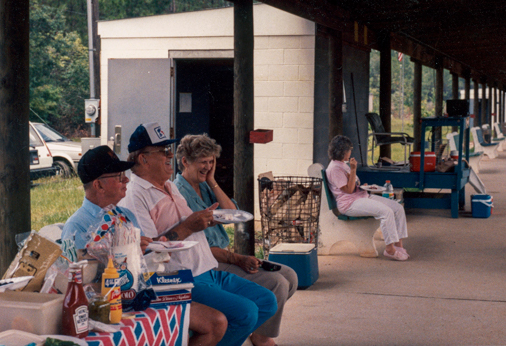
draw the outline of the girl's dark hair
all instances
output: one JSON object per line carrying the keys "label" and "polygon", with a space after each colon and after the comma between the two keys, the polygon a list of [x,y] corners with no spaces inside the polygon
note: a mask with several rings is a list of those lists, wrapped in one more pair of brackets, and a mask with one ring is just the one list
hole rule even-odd
{"label": "girl's dark hair", "polygon": [[348,137],[340,135],[336,135],[330,142],[328,148],[328,156],[330,160],[337,160],[342,161],[347,151],[351,150],[353,146],[351,141]]}

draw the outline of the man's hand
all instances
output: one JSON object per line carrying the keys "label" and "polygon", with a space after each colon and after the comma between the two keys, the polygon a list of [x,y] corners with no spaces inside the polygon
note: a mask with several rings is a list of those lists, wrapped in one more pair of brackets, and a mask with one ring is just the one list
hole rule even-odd
{"label": "man's hand", "polygon": [[148,237],[142,236],[141,236],[141,240],[140,244],[143,255],[145,254],[147,246],[154,240]]}
{"label": "man's hand", "polygon": [[252,274],[257,273],[260,266],[262,262],[254,256],[250,256],[240,255],[238,262],[236,262],[237,267],[238,266],[246,272]]}
{"label": "man's hand", "polygon": [[214,226],[218,223],[214,221],[214,220],[212,211],[216,209],[219,205],[219,203],[216,203],[204,210],[195,212],[188,216],[185,221],[182,222],[183,225],[192,231],[192,233],[198,232],[210,227]]}

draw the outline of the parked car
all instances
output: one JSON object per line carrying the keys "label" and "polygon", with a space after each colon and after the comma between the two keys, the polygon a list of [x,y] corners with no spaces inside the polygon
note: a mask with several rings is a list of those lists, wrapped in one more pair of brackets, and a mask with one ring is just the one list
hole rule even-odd
{"label": "parked car", "polygon": [[54,175],[56,171],[53,165],[53,158],[49,149],[34,127],[30,123],[29,132],[30,156],[30,179],[34,180],[44,176],[49,176]]}
{"label": "parked car", "polygon": [[77,166],[82,154],[81,143],[72,141],[59,133],[48,125],[43,123],[32,122],[31,124],[42,138],[45,142],[51,153],[53,158],[53,166],[56,170],[56,174],[60,174],[64,177],[67,177],[77,172]]}

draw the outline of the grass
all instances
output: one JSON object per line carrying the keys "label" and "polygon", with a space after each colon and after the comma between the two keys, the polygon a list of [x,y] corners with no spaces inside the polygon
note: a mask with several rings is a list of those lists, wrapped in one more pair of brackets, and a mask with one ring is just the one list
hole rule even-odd
{"label": "grass", "polygon": [[82,204],[84,196],[84,192],[81,181],[76,177],[65,179],[58,177],[37,179],[31,189],[31,229],[38,230],[44,226],[60,222],[64,223]]}
{"label": "grass", "polygon": [[[255,257],[256,257],[263,260],[264,258],[264,254],[262,245],[261,240],[262,242],[262,233],[260,232],[256,232],[255,237]],[[225,230],[229,238],[230,242],[230,249],[234,249],[234,226],[230,225],[225,225]]]}
{"label": "grass", "polygon": [[[81,182],[78,177],[74,177],[67,179],[63,179],[59,177],[53,177],[49,178],[44,178],[34,181],[34,185],[31,190],[31,229],[38,230],[44,226],[56,223],[64,223],[82,204],[84,196],[84,191]],[[263,251],[258,241],[261,237],[261,233],[256,235],[255,257],[263,259]],[[230,240],[230,245],[233,250],[234,243],[234,226],[226,226],[225,228]]]}

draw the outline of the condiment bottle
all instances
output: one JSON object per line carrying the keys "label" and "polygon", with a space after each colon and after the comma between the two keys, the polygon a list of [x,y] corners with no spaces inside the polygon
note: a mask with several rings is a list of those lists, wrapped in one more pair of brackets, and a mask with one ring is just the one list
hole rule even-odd
{"label": "condiment bottle", "polygon": [[89,318],[93,320],[108,324],[110,323],[110,304],[107,298],[100,295],[96,295],[89,299]]}
{"label": "condiment bottle", "polygon": [[119,283],[119,275],[113,263],[112,258],[109,258],[108,264],[104,271],[102,275],[102,284],[101,293],[104,297],[107,293],[108,294],[106,298],[109,300],[110,306],[110,323],[117,323],[121,322],[122,312],[121,291]]}
{"label": "condiment bottle", "polygon": [[89,317],[88,302],[82,284],[82,270],[81,266],[75,263],[71,263],[69,267],[69,280],[67,289],[63,303],[62,314],[62,334],[82,338],[86,337],[88,334],[88,321]]}
{"label": "condiment bottle", "polygon": [[385,191],[383,191],[382,196],[383,197],[391,199],[395,199],[395,195],[394,192],[393,187],[390,180],[386,180],[386,182],[384,186],[385,187]]}

